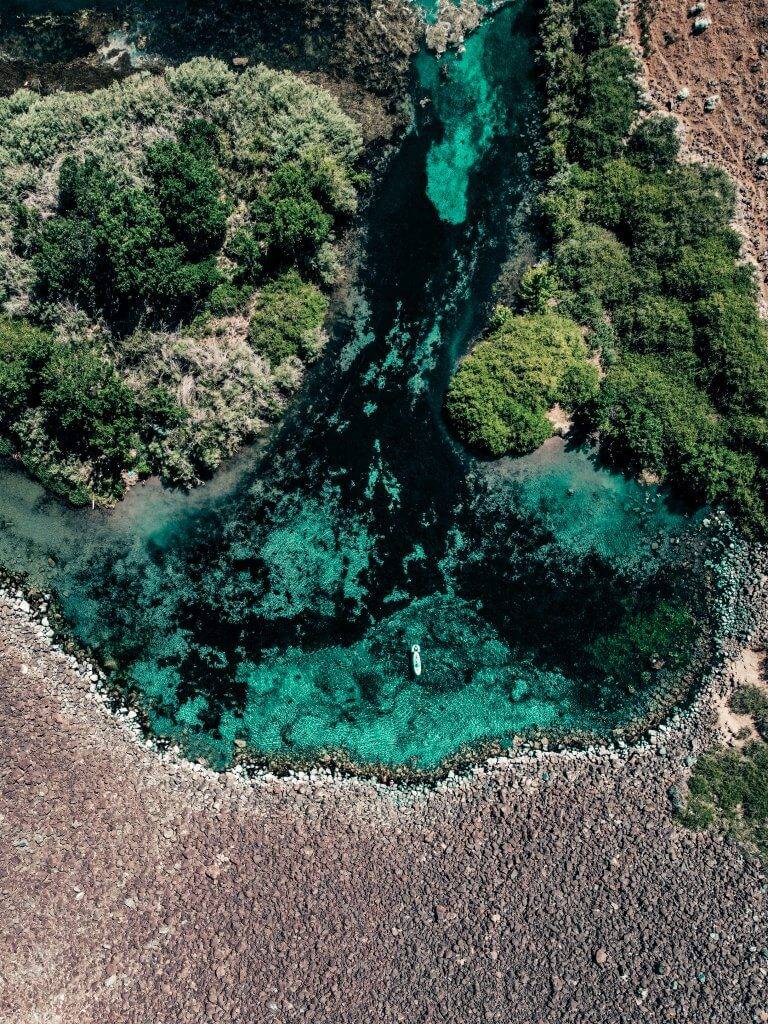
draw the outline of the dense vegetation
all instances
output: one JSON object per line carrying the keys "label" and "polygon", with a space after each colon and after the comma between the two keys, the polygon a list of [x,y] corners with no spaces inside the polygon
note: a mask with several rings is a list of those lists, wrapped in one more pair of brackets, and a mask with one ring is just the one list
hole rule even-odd
{"label": "dense vegetation", "polygon": [[[27,215],[23,206],[18,216],[25,229],[18,246],[31,255],[35,275],[35,299],[41,304],[73,303],[94,319],[102,317],[110,324],[121,325],[141,320],[166,319],[173,322],[197,309],[223,279],[215,260],[225,238],[228,207],[219,197],[222,185],[210,152],[194,153],[181,143],[165,141],[148,149],[145,168],[150,180],[149,187],[134,187],[126,176],[107,169],[93,157],[80,161],[68,156],[59,173],[59,199],[55,215],[42,221]],[[187,138],[201,129],[194,124],[185,125]]]}
{"label": "dense vegetation", "polygon": [[737,713],[751,716],[760,738],[736,750],[716,749],[699,758],[688,784],[689,796],[687,802],[678,804],[678,812],[684,824],[699,830],[715,825],[738,838],[755,846],[764,858],[768,858],[768,697],[759,687],[749,686],[736,691],[731,698],[731,707]]}
{"label": "dense vegetation", "polygon": [[[115,478],[130,460],[130,453],[140,429],[140,422],[135,398],[108,362],[88,343],[76,344],[55,342],[50,334],[34,328],[24,321],[1,320],[0,328],[0,451],[7,455],[18,450],[26,467],[40,477],[56,491],[70,493],[76,500],[86,501],[89,493],[89,482],[79,476],[79,466],[90,465],[90,480],[94,488]],[[38,449],[45,454],[42,458],[36,454]]]}
{"label": "dense vegetation", "polygon": [[570,410],[582,410],[596,396],[598,383],[597,370],[587,362],[587,349],[578,327],[570,320],[550,313],[516,316],[506,308],[498,307],[491,333],[461,364],[451,383],[446,400],[446,409],[449,419],[465,442],[480,453],[497,457],[506,454],[520,455],[535,449],[552,433],[552,427],[547,417],[547,410],[557,403]]}
{"label": "dense vegetation", "polygon": [[251,318],[250,333],[253,345],[268,361],[272,366],[278,366],[288,358],[298,356],[306,362],[311,361],[318,353],[322,345],[322,326],[327,313],[328,300],[317,287],[304,281],[295,270],[291,270],[264,287],[259,296]]}
{"label": "dense vegetation", "polygon": [[94,94],[58,94],[44,98],[23,90],[0,102],[0,299],[6,315],[0,322],[0,344],[6,363],[0,383],[0,434],[5,452],[18,456],[30,470],[75,502],[116,500],[130,474],[159,471],[175,482],[192,485],[279,412],[322,346],[327,299],[323,291],[339,273],[334,234],[355,209],[360,132],[325,93],[290,76],[257,67],[237,76],[216,60],[198,59],[159,76],[140,75]]}
{"label": "dense vegetation", "polygon": [[543,55],[549,82],[548,114],[550,178],[541,206],[552,252],[544,267],[552,303],[589,329],[590,344],[600,350],[606,373],[594,419],[605,452],[623,465],[656,472],[698,503],[725,503],[746,529],[763,531],[768,525],[765,504],[768,493],[768,334],[757,310],[754,271],[740,261],[740,240],[729,225],[734,215],[734,189],[725,174],[713,168],[678,164],[678,141],[674,119],[654,116],[636,122],[638,102],[633,57],[615,43],[619,7],[614,0],[550,0],[543,36]]}
{"label": "dense vegetation", "polygon": [[[617,0],[548,0],[542,21],[541,54],[546,85],[546,142],[541,163],[548,177],[540,202],[542,231],[549,244],[549,255],[523,277],[518,295],[518,310],[527,317],[551,308],[582,326],[605,371],[598,400],[582,407],[592,428],[599,430],[603,453],[625,467],[657,473],[696,503],[724,503],[747,531],[762,532],[768,527],[768,334],[757,310],[754,272],[740,260],[740,240],[730,226],[734,213],[734,189],[725,174],[713,168],[678,164],[679,146],[674,119],[657,116],[639,118],[635,58],[617,42],[619,15]],[[473,443],[473,423],[495,420],[499,406],[514,399],[513,391],[499,388],[500,374],[489,376],[449,410],[461,438]],[[494,454],[518,450],[513,433],[507,446],[497,430],[498,446],[482,445]],[[544,435],[529,429],[529,444]]]}

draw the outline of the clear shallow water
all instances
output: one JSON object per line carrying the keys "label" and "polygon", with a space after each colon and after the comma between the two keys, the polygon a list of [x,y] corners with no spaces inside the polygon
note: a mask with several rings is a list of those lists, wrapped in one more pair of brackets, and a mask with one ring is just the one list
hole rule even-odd
{"label": "clear shallow water", "polygon": [[[442,60],[423,52],[414,63],[417,128],[404,142],[375,194],[368,216],[367,251],[356,298],[299,403],[262,455],[251,453],[189,498],[150,485],[137,489],[113,515],[68,511],[8,467],[0,477],[0,561],[53,588],[79,637],[119,664],[124,683],[142,693],[156,732],[184,741],[190,752],[225,765],[238,738],[259,752],[310,755],[321,749],[343,748],[357,761],[433,767],[460,748],[486,738],[506,739],[530,727],[607,730],[644,711],[655,692],[652,680],[618,679],[601,671],[588,654],[596,642],[620,629],[628,614],[651,615],[660,600],[695,599],[688,553],[692,522],[658,493],[598,466],[588,449],[567,450],[556,440],[530,458],[487,466],[475,464],[447,437],[439,410],[453,363],[484,325],[498,271],[518,238],[519,213],[530,189],[527,156],[537,119],[525,9],[519,2],[498,13],[468,40],[465,51]],[[421,644],[425,672],[417,681],[410,673],[409,649]]]}

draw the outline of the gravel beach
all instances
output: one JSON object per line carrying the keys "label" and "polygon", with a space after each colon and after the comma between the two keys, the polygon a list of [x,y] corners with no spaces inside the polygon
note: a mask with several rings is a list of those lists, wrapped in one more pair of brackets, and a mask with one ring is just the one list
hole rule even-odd
{"label": "gravel beach", "polygon": [[0,792],[0,1019],[9,1024],[94,1024],[301,1021],[334,1024],[503,1021],[507,1024],[556,1024],[641,1021],[750,1022],[766,1018],[768,884],[759,862],[728,839],[685,831],[674,822],[668,788],[683,781],[693,754],[717,738],[715,695],[729,685],[726,672],[702,699],[698,711],[632,752],[587,756],[547,754],[507,761],[425,793],[330,777],[245,780],[230,772],[220,776],[149,749],[103,705],[89,678],[56,649],[19,600],[0,601]]}

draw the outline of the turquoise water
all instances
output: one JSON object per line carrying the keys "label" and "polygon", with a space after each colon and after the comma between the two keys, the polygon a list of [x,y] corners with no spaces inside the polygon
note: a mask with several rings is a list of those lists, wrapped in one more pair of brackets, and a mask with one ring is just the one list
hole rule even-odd
{"label": "turquoise water", "polygon": [[416,66],[421,86],[433,98],[438,116],[444,127],[443,137],[430,148],[427,158],[427,192],[442,220],[458,226],[466,220],[470,176],[498,136],[506,130],[508,110],[504,95],[510,67],[525,68],[528,59],[526,38],[519,36],[510,38],[505,45],[506,52],[488,60],[489,32],[481,30],[468,37],[462,54],[449,52],[440,63],[424,50],[417,59]]}
{"label": "turquoise water", "polygon": [[[527,459],[485,465],[471,459],[447,436],[440,409],[454,361],[484,328],[501,267],[512,251],[534,244],[519,229],[532,187],[527,164],[539,116],[529,53],[533,29],[525,5],[517,2],[486,21],[461,52],[442,59],[423,51],[413,65],[416,124],[375,190],[367,217],[367,249],[350,309],[338,317],[332,342],[288,420],[262,450],[247,453],[210,485],[186,497],[151,484],[135,489],[114,514],[75,512],[62,507],[9,466],[0,472],[0,561],[55,592],[77,635],[118,666],[118,679],[139,696],[157,734],[182,741],[189,752],[223,766],[243,739],[256,755],[311,756],[340,749],[359,762],[431,768],[466,746],[535,728],[611,730],[646,710],[669,680],[631,663],[625,676],[599,662],[600,645],[654,620],[660,603],[686,607],[700,620],[695,519],[669,504],[660,491],[607,471],[588,446],[568,448],[556,439]],[[408,656],[413,642],[421,645],[424,673],[415,679]],[[678,655],[685,661],[693,640],[680,633]]]}

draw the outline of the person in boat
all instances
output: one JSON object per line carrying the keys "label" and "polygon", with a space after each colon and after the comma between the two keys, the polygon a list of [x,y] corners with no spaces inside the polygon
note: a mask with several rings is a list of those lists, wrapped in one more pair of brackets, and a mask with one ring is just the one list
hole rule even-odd
{"label": "person in boat", "polygon": [[419,677],[422,671],[422,665],[420,653],[420,645],[414,643],[411,648],[411,665],[414,676]]}

